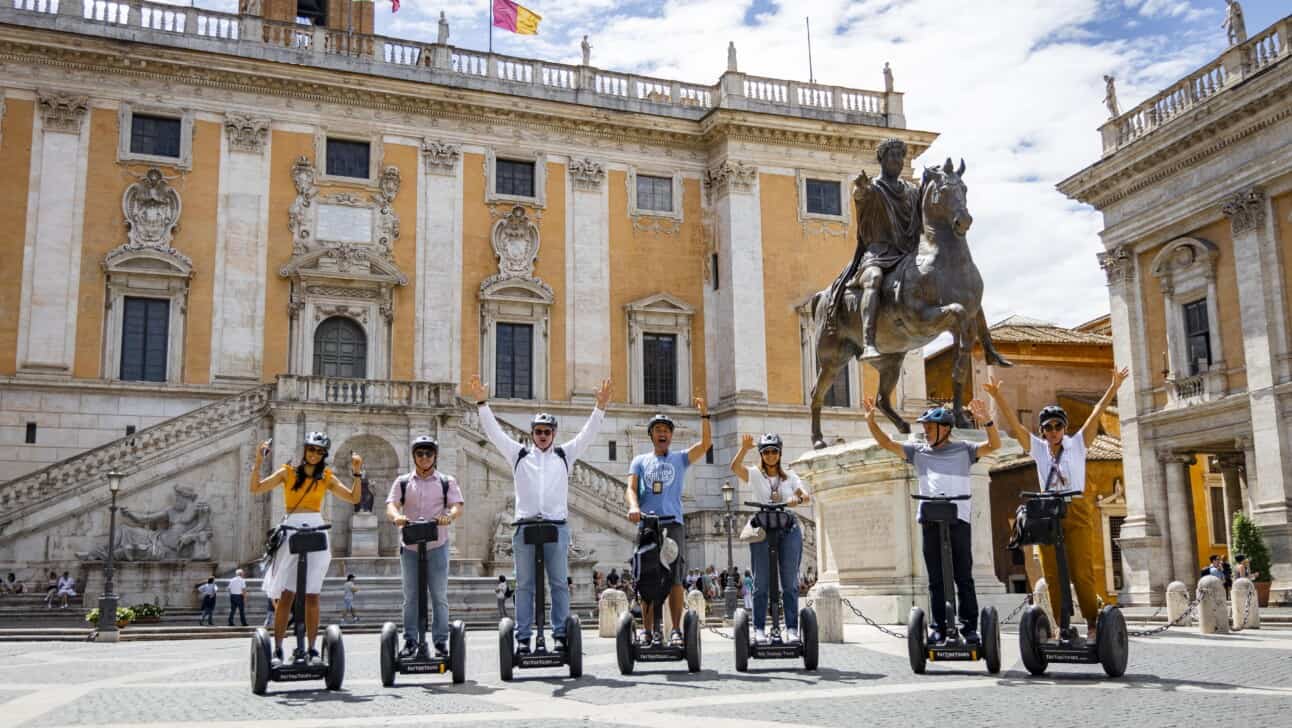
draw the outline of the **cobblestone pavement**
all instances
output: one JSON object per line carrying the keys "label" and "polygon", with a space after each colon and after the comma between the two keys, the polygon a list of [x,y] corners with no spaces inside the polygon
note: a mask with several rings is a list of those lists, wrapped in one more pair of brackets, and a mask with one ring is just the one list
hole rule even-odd
{"label": "cobblestone pavement", "polygon": [[354,635],[346,640],[347,673],[343,691],[329,693],[318,683],[271,683],[268,697],[252,696],[248,680],[248,645],[246,639],[107,644],[79,643],[0,643],[0,725],[147,725],[366,726],[370,725],[505,726],[544,728],[632,726],[671,728],[686,723],[725,728],[771,725],[869,726],[996,726],[1011,714],[1050,726],[1127,724],[1139,727],[1189,725],[1203,719],[1210,726],[1283,725],[1292,711],[1292,630],[1272,629],[1204,639],[1193,628],[1133,641],[1126,677],[1107,681],[1098,666],[1057,666],[1042,678],[1029,677],[1019,664],[1016,635],[1004,634],[1005,666],[1000,676],[989,676],[981,663],[932,664],[924,677],[910,673],[904,643],[868,628],[848,625],[845,644],[822,645],[820,670],[807,674],[796,661],[754,661],[748,674],[735,673],[732,642],[704,633],[704,670],[689,675],[683,663],[641,664],[631,677],[618,674],[612,641],[585,631],[585,677],[571,681],[562,669],[517,670],[515,682],[503,683],[498,677],[496,637],[491,631],[468,634],[467,683],[454,687],[447,676],[400,677],[395,687],[382,688],[378,676],[376,635]]}

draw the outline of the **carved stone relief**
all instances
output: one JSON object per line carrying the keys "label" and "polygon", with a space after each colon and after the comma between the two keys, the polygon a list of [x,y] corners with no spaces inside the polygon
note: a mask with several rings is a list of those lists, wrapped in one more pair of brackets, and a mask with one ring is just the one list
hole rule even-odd
{"label": "carved stone relief", "polygon": [[88,110],[88,97],[53,92],[39,94],[39,106],[41,111],[44,130],[48,132],[79,133],[82,120]]}
{"label": "carved stone relief", "polygon": [[606,174],[604,165],[594,160],[585,158],[581,160],[574,160],[570,162],[569,171],[575,190],[596,191],[600,188]]}
{"label": "carved stone relief", "polygon": [[128,187],[123,196],[122,207],[128,230],[127,248],[140,248],[147,247],[170,250],[174,231],[177,226],[181,212],[181,201],[179,195],[168,183],[161,171],[155,167],[150,169],[135,182]]}
{"label": "carved stone relief", "polygon": [[737,161],[726,160],[722,164],[707,170],[704,175],[704,185],[713,199],[731,191],[740,192],[751,192],[757,177],[757,167]]}
{"label": "carved stone relief", "polygon": [[459,145],[424,139],[422,143],[422,151],[426,172],[432,174],[449,175],[453,174],[461,154]]}
{"label": "carved stone relief", "polygon": [[263,153],[269,129],[270,119],[266,118],[233,113],[227,113],[225,119],[224,126],[231,150],[256,154]]}
{"label": "carved stone relief", "polygon": [[1233,234],[1238,235],[1257,230],[1263,225],[1265,219],[1266,195],[1260,187],[1253,187],[1232,195],[1222,206],[1222,213],[1229,217]]}

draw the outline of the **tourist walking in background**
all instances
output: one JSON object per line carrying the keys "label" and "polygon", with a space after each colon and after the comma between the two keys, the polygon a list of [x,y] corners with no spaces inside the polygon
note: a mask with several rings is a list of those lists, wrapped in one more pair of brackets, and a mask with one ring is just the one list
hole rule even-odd
{"label": "tourist walking in background", "polygon": [[743,597],[743,603],[746,610],[752,611],[753,607],[753,598],[754,582],[750,570],[746,568],[741,586]]}
{"label": "tourist walking in background", "polygon": [[495,586],[495,593],[499,619],[507,617],[506,602],[512,590],[508,587],[507,580],[505,575],[499,575],[497,584]]}
{"label": "tourist walking in background", "polygon": [[245,591],[246,585],[243,569],[237,569],[234,576],[229,582],[228,587],[230,604],[228,618],[228,625],[233,627],[235,611],[239,614],[241,626],[247,626],[245,611]]}
{"label": "tourist walking in background", "polygon": [[359,588],[357,587],[355,575],[352,573],[347,575],[347,579],[343,587],[343,606],[342,621],[358,622],[359,618],[355,610],[355,595],[359,592]]}
{"label": "tourist walking in background", "polygon": [[197,589],[201,598],[201,610],[200,614],[199,625],[206,625],[213,626],[213,612],[215,611],[218,588],[215,583],[214,577],[209,577],[206,582],[198,586]]}

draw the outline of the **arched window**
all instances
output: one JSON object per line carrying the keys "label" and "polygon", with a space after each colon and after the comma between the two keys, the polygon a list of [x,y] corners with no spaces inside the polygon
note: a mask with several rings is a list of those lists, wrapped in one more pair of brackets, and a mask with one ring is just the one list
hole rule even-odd
{"label": "arched window", "polygon": [[365,332],[360,325],[351,319],[339,316],[334,316],[324,320],[315,330],[313,353],[313,375],[320,376],[350,378],[366,378],[367,341]]}

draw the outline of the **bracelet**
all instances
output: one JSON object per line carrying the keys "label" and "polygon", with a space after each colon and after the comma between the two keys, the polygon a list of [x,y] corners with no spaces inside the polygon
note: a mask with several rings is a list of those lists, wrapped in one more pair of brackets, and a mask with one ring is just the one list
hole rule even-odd
{"label": "bracelet", "polygon": [[712,415],[710,414],[705,414],[700,416],[701,419],[711,419]]}
{"label": "bracelet", "polygon": [[355,478],[361,478],[365,475],[363,471],[356,473],[352,471],[352,476]]}
{"label": "bracelet", "polygon": [[983,424],[984,429],[985,428],[989,428],[995,426],[994,420],[989,420]]}

